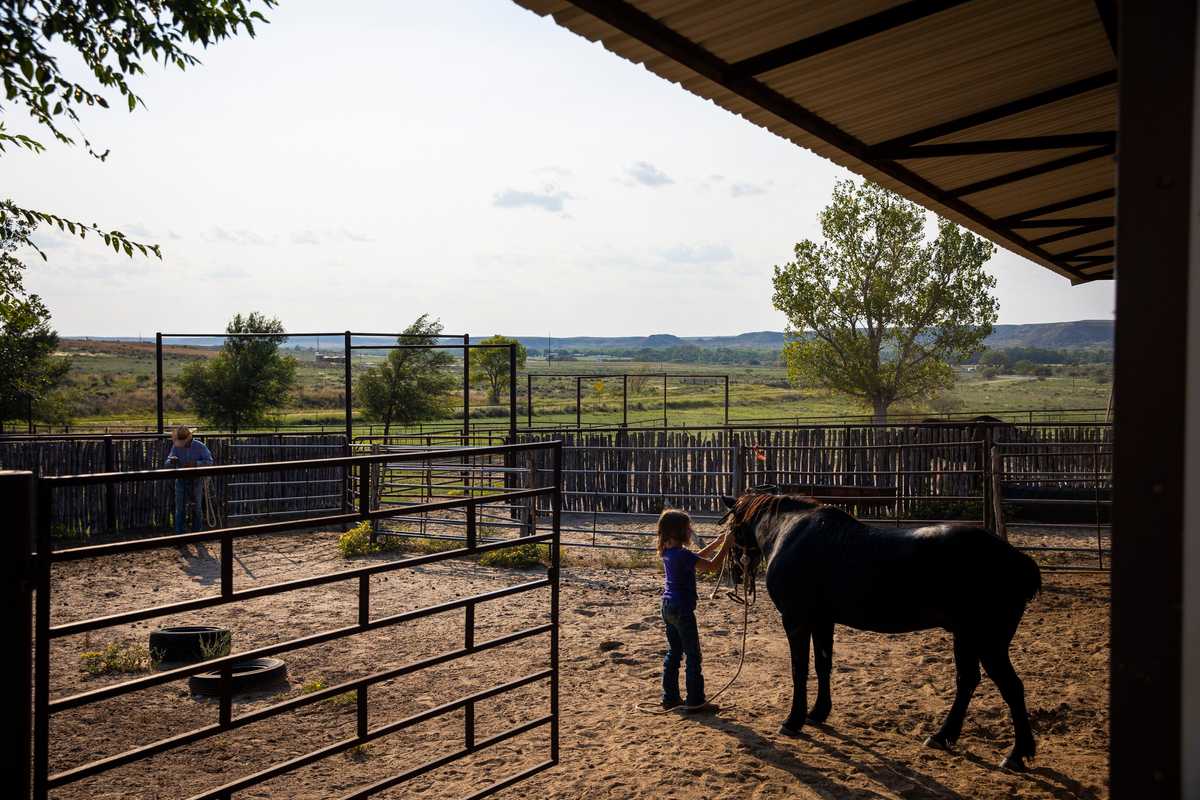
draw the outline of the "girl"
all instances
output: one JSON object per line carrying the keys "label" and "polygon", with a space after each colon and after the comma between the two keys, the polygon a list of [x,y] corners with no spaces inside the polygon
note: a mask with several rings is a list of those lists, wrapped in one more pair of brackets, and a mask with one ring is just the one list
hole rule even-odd
{"label": "girl", "polygon": [[661,705],[665,710],[684,705],[679,690],[679,669],[682,659],[686,654],[686,710],[690,712],[715,711],[717,707],[705,700],[698,631],[694,611],[697,599],[695,571],[712,572],[720,570],[729,548],[728,534],[723,534],[715,541],[698,552],[685,548],[692,541],[692,521],[684,511],[666,508],[660,515],[657,528],[657,550],[663,561],[666,585],[662,596],[662,615],[665,625],[669,650],[664,659]]}

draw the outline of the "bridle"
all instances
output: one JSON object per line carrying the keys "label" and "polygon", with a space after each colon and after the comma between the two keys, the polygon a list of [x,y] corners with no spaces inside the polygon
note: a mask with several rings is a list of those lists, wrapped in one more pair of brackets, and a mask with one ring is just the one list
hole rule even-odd
{"label": "bridle", "polygon": [[[724,563],[712,596],[716,595],[727,571],[730,571],[730,579],[733,589],[726,591],[726,596],[735,602],[752,606],[757,598],[757,572],[762,560],[762,554],[752,531],[752,527],[761,510],[756,510],[748,520],[739,520],[737,512],[739,505],[735,504],[721,519],[718,524],[723,525],[729,522],[732,539],[730,552]],[[738,595],[738,587],[734,582],[730,564],[731,560],[736,560],[741,569],[741,585],[742,595]],[[753,486],[747,493],[755,494],[774,494],[777,488],[772,485]],[[753,547],[747,542],[754,542]]]}

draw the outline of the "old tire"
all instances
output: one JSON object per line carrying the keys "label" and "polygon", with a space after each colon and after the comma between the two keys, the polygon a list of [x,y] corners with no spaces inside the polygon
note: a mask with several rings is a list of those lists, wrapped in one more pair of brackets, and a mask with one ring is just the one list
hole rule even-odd
{"label": "old tire", "polygon": [[[287,674],[286,663],[279,658],[256,658],[232,663],[231,692],[236,694],[262,688],[285,680]],[[219,696],[221,692],[221,677],[219,671],[196,674],[189,679],[189,687],[193,694],[212,696]]]}
{"label": "old tire", "polygon": [[232,636],[229,629],[213,626],[194,625],[167,627],[152,631],[149,636],[149,649],[156,660],[164,662],[192,662],[227,654],[231,650]]}

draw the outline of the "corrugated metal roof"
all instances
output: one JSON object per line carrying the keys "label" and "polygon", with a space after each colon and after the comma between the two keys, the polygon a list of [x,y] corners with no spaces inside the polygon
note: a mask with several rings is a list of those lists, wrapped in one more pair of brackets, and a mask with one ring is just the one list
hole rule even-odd
{"label": "corrugated metal roof", "polygon": [[[514,0],[537,14],[550,15],[561,25],[775,133],[902,194],[1024,256],[1076,281],[1113,277],[1112,248],[1087,248],[1113,239],[1116,111],[1116,58],[1093,0],[749,0],[717,3],[704,0]],[[1029,213],[1057,204],[1062,208],[1038,214]],[[1064,220],[1060,226],[1037,225],[1048,220]]]}

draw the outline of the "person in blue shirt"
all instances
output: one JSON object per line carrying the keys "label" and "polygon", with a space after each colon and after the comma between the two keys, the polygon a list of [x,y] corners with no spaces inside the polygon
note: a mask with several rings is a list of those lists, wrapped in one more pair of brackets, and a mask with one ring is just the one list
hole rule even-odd
{"label": "person in blue shirt", "polygon": [[[682,510],[666,509],[659,516],[657,531],[657,550],[663,561],[665,578],[661,610],[666,629],[668,648],[663,664],[661,707],[668,710],[684,705],[689,713],[717,711],[715,704],[706,702],[701,664],[701,655],[695,611],[697,599],[696,572],[712,572],[720,570],[729,549],[729,537],[726,533],[698,552],[685,547],[692,541],[693,529],[690,517]],[[679,697],[679,668],[686,655],[686,705]]]}
{"label": "person in blue shirt", "polygon": [[[166,466],[181,469],[214,464],[214,460],[210,451],[203,443],[193,439],[191,430],[185,426],[178,426],[172,437],[172,445],[166,460]],[[189,495],[193,501],[192,531],[202,531],[204,523],[203,479],[176,479],[175,484],[175,500],[174,529],[176,534],[182,534],[185,529],[185,521]]]}

